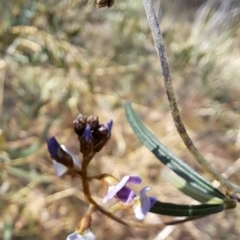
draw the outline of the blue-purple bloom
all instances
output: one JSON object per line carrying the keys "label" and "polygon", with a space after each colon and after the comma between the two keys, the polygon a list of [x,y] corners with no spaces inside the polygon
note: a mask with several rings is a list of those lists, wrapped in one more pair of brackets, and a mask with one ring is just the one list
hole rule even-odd
{"label": "blue-purple bloom", "polygon": [[68,236],[66,240],[96,240],[96,236],[91,232],[93,231],[87,230],[82,234],[78,232],[77,231],[69,235]]}
{"label": "blue-purple bloom", "polygon": [[150,187],[144,187],[138,194],[135,198],[136,200],[136,204],[135,202],[134,209],[135,217],[139,220],[143,220],[148,212],[155,203],[158,200],[154,197],[151,197],[147,196],[146,192],[150,190]]}
{"label": "blue-purple bloom", "polygon": [[51,137],[49,138],[48,138],[47,142],[48,150],[52,158],[58,158],[60,145],[56,139],[55,137]]}
{"label": "blue-purple bloom", "polygon": [[113,186],[109,186],[108,191],[108,192],[102,201],[105,203],[109,200],[113,198],[114,196],[118,198],[121,201],[125,203],[129,203],[130,202],[134,199],[135,195],[134,191],[130,188],[125,185],[129,183],[134,184],[139,184],[143,181],[142,180],[139,176],[124,176],[121,181],[117,184]]}
{"label": "blue-purple bloom", "polygon": [[64,145],[60,145],[56,139],[55,137],[50,137],[47,141],[48,150],[52,158],[54,168],[56,175],[60,177],[61,176],[65,174],[68,170],[68,167],[57,161],[58,159],[62,157],[61,152],[62,151],[63,151],[62,154],[65,154],[72,159],[74,167],[81,169],[81,165],[77,159]]}

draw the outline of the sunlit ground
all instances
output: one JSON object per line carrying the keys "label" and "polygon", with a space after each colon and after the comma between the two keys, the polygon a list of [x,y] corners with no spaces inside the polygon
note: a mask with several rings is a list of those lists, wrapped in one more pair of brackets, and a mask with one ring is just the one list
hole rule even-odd
{"label": "sunlit ground", "polygon": [[[0,239],[7,240],[55,239],[65,240],[67,235],[72,232],[87,208],[82,191],[80,180],[67,178],[61,179],[55,176],[46,146],[47,137],[55,135],[59,142],[63,143],[80,159],[78,139],[73,131],[72,124],[79,112],[90,115],[99,116],[100,122],[114,121],[112,137],[105,148],[91,162],[88,174],[110,173],[119,178],[128,174],[140,175],[144,179],[141,187],[147,185],[151,186],[150,195],[156,196],[159,200],[177,203],[192,203],[191,199],[184,196],[162,178],[161,171],[164,167],[139,141],[130,128],[124,114],[123,103],[128,100],[134,103],[134,107],[151,130],[167,147],[211,181],[187,151],[176,131],[170,113],[163,85],[160,68],[146,17],[140,1],[117,1],[111,9],[95,9],[91,0],[86,6],[84,1],[71,0],[67,1],[13,1],[2,2],[0,18],[0,112],[1,120],[0,137]],[[218,10],[209,3],[201,6],[202,0],[190,5],[186,0],[177,4],[176,1],[163,1],[162,9],[155,0],[155,7],[160,20],[182,116],[191,137],[200,151],[219,172],[224,172],[233,165],[230,179],[234,182],[240,184],[239,170],[240,134],[240,105],[239,94],[240,90],[239,71],[240,62],[238,6],[224,7],[224,0]],[[92,229],[98,239],[168,239],[240,239],[240,212],[237,208],[199,220],[179,225],[169,231],[160,232],[149,228],[140,230],[126,228],[98,213],[94,215]],[[91,185],[91,193],[99,204],[106,191],[96,180]],[[171,218],[149,214],[145,223],[159,223]],[[134,219],[132,212],[118,212],[118,216],[125,219]]]}

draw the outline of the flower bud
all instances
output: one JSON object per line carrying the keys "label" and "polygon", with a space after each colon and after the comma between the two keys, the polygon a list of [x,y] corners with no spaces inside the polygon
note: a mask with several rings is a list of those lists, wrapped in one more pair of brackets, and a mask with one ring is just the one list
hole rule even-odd
{"label": "flower bud", "polygon": [[86,214],[79,222],[76,230],[77,231],[80,233],[84,233],[87,229],[90,229],[92,220],[92,218],[90,214]]}

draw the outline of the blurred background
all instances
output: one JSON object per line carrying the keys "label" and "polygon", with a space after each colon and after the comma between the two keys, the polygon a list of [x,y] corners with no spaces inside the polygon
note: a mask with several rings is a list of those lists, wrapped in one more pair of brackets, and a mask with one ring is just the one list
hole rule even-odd
{"label": "blurred background", "polygon": [[[64,144],[81,160],[77,138],[72,129],[72,123],[80,111],[85,114],[99,116],[101,123],[114,119],[113,136],[104,149],[94,158],[89,167],[89,175],[101,173],[110,173],[119,178],[128,174],[139,174],[144,180],[142,186],[151,185],[150,194],[162,201],[190,204],[192,200],[184,196],[161,177],[161,171],[164,167],[138,140],[130,128],[124,115],[123,104],[125,100],[131,100],[142,119],[162,142],[178,156],[211,181],[187,151],[176,131],[170,114],[157,56],[141,1],[117,0],[111,9],[95,9],[94,1],[76,0],[1,0],[0,15],[0,240],[30,240],[35,239],[64,240],[69,233],[73,232],[79,220],[87,209],[79,180],[66,177],[62,179],[55,176],[51,161],[46,146],[47,137],[54,135],[60,143]],[[239,163],[240,143],[240,67],[240,0],[155,0],[154,5],[162,29],[172,71],[173,79],[182,116],[190,135],[198,148],[213,166],[220,172],[228,171],[231,180],[240,185]],[[186,239],[240,239],[240,213],[239,208],[195,221],[158,231],[153,229],[128,229],[98,213],[94,214],[92,229],[98,239],[153,239],[157,240]],[[96,180],[91,185],[92,194],[99,204],[106,191]],[[172,219],[148,213],[146,223],[156,223]],[[118,212],[117,216],[127,219],[133,219],[132,213]]]}

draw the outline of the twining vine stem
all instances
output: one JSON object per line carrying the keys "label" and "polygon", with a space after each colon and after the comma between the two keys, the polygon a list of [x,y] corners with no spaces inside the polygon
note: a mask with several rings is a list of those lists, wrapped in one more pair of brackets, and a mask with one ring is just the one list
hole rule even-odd
{"label": "twining vine stem", "polygon": [[147,16],[152,33],[155,44],[160,62],[165,88],[167,95],[169,103],[172,116],[177,130],[185,145],[193,156],[197,161],[204,169],[208,173],[215,179],[220,182],[221,186],[225,188],[228,194],[230,194],[233,192],[240,193],[240,186],[234,184],[230,182],[226,179],[213,168],[198,150],[193,143],[187,132],[185,127],[181,119],[180,111],[178,107],[172,82],[172,79],[169,65],[165,48],[161,31],[159,27],[158,20],[155,14],[153,6],[151,0],[142,0],[143,5]]}

